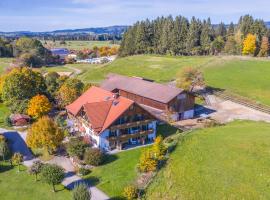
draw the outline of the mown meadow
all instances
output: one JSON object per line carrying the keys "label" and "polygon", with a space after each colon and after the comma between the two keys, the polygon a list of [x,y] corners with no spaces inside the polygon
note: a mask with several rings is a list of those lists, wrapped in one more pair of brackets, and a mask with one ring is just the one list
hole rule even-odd
{"label": "mown meadow", "polygon": [[270,199],[269,187],[270,173],[269,169],[270,163],[269,157],[270,153],[269,135],[270,125],[262,122],[237,121],[230,124],[223,126],[199,130],[193,132],[185,136],[183,141],[177,145],[177,147],[171,155],[166,167],[161,170],[148,189],[146,195],[146,199],[152,200],[157,199],[171,200],[172,199],[192,199],[196,200],[211,199]]}

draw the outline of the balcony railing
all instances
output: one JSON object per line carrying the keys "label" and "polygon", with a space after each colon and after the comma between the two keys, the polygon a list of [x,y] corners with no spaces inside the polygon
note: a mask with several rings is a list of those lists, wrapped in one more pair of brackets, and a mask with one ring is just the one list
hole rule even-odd
{"label": "balcony railing", "polygon": [[138,133],[129,134],[125,134],[113,137],[109,137],[108,140],[111,141],[125,141],[131,138],[135,138],[141,136],[147,136],[149,134],[153,133],[154,131],[153,129],[149,129],[149,130],[137,132]]}
{"label": "balcony railing", "polygon": [[142,125],[145,125],[150,123],[154,120],[149,119],[147,120],[140,121],[134,122],[133,122],[122,124],[111,126],[110,130],[112,131],[120,129],[130,128]]}

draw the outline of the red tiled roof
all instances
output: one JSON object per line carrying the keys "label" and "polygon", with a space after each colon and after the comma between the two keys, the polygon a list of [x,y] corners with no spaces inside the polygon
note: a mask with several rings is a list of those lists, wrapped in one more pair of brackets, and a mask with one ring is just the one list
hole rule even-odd
{"label": "red tiled roof", "polygon": [[106,89],[104,90],[112,91],[115,89],[119,89],[144,97],[158,101],[163,103],[167,103],[177,96],[178,95],[183,91],[182,89],[171,86],[161,84],[144,80],[141,78],[132,77],[128,77],[116,74],[109,74],[106,80],[101,84],[101,88]]}
{"label": "red tiled roof", "polygon": [[112,93],[103,89],[93,86],[71,104],[66,107],[67,111],[71,113],[76,116],[83,107],[85,111],[90,123],[95,131],[99,133],[103,132],[107,128],[125,112],[134,102],[124,97],[114,98]]}

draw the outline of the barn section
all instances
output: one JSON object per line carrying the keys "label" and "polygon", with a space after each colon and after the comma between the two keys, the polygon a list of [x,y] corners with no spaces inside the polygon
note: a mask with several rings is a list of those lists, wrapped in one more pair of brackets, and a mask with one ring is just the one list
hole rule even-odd
{"label": "barn section", "polygon": [[194,114],[195,97],[191,94],[187,92],[182,89],[171,86],[156,83],[152,81],[137,77],[128,77],[120,75],[114,74],[109,74],[106,80],[101,84],[101,88],[112,92],[117,93],[121,96],[128,98],[134,101],[139,104],[146,105],[144,106],[150,107],[149,112],[153,109],[159,110],[165,113],[169,113],[174,120],[178,120],[192,118]]}

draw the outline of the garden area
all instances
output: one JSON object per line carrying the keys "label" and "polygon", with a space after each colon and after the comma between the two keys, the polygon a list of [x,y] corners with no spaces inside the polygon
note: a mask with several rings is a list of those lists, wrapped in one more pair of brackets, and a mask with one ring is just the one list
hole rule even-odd
{"label": "garden area", "polygon": [[17,167],[11,167],[9,163],[5,162],[0,162],[0,200],[12,200],[16,199],[25,200],[34,200],[38,199],[43,200],[70,200],[72,196],[71,192],[66,189],[61,185],[57,185],[56,188],[57,192],[52,192],[51,186],[39,180],[36,183],[34,176],[29,175],[27,171],[26,167],[22,167],[20,172],[17,171]]}
{"label": "garden area", "polygon": [[175,150],[171,155],[166,166],[159,173],[147,190],[146,199],[199,199],[270,199],[270,194],[268,188],[270,174],[269,170],[270,162],[269,158],[270,146],[268,142],[270,138],[269,133],[270,129],[270,125],[262,122],[240,121],[236,121],[227,125],[214,127],[195,131],[185,136],[183,140],[179,142]]}

